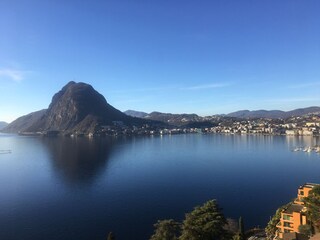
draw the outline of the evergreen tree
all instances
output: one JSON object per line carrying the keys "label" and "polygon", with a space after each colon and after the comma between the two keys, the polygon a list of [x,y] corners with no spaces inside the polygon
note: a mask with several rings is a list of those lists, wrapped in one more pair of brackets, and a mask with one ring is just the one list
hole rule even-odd
{"label": "evergreen tree", "polygon": [[155,230],[153,235],[151,236],[150,240],[177,240],[180,232],[181,226],[181,224],[177,222],[176,222],[172,219],[168,219],[170,220],[164,220],[158,221],[155,225],[154,223]]}
{"label": "evergreen tree", "polygon": [[222,212],[222,210],[218,205],[216,200],[210,200],[201,206],[195,207],[191,213],[187,213],[182,227],[182,234],[179,239],[182,240],[216,240],[231,239],[224,227],[227,223],[227,222]]}

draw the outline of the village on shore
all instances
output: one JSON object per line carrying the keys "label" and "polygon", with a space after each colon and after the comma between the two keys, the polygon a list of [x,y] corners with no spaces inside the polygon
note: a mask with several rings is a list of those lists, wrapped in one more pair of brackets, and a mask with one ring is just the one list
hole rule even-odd
{"label": "village on shore", "polygon": [[48,136],[61,135],[74,137],[79,136],[86,136],[90,137],[99,136],[113,136],[160,135],[184,134],[191,133],[207,133],[230,134],[251,134],[274,135],[301,136],[320,136],[320,116],[316,115],[306,115],[308,116],[294,117],[285,120],[279,119],[265,119],[267,118],[249,119],[228,118],[220,117],[212,117],[205,122],[193,122],[178,126],[159,124],[144,124],[140,126],[131,125],[131,126],[126,125],[121,121],[113,121],[111,125],[102,126],[94,132],[85,133],[81,132],[46,131],[40,132],[20,132],[21,135],[41,135]]}

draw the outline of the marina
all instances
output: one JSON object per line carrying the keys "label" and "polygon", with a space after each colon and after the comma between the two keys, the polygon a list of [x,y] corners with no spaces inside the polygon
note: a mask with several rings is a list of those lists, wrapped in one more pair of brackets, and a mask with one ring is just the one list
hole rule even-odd
{"label": "marina", "polygon": [[320,152],[320,146],[316,145],[312,147],[310,146],[295,147],[292,151],[295,152],[305,152],[309,153],[314,152],[319,154]]}

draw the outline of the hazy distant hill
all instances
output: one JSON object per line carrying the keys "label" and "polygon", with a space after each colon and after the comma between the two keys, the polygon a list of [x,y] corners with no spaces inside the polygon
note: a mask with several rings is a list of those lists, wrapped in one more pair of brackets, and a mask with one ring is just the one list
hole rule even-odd
{"label": "hazy distant hill", "polygon": [[131,117],[123,113],[107,103],[106,99],[91,86],[85,83],[80,83],[70,82],[53,96],[52,101],[47,110],[43,110],[23,116],[7,126],[3,131],[10,132],[33,132],[55,130],[55,131],[76,132],[74,131],[85,133],[93,132],[105,125],[111,125],[115,121],[120,121],[128,125],[133,124],[142,124],[148,121]]}
{"label": "hazy distant hill", "polygon": [[148,114],[148,113],[131,110],[128,110],[124,112],[124,113],[130,116],[137,117],[150,120],[162,122],[170,125],[179,126],[186,125],[190,123],[197,122],[201,122],[204,120],[203,117],[201,117],[195,114],[179,114],[165,113],[157,112],[155,111]]}
{"label": "hazy distant hill", "polygon": [[12,133],[23,132],[25,131],[36,122],[45,114],[46,110],[47,109],[42,109],[44,110],[37,111],[20,117],[14,121],[12,122],[4,128],[1,130],[4,132]]}
{"label": "hazy distant hill", "polygon": [[149,114],[144,112],[131,110],[126,110],[124,113],[127,115],[134,117],[143,118]]}
{"label": "hazy distant hill", "polygon": [[166,113],[156,112],[152,112],[144,117],[145,119],[156,120],[154,121],[159,121],[172,125],[178,126],[185,125],[191,122],[196,122],[203,121],[203,118],[195,114],[176,114]]}
{"label": "hazy distant hill", "polygon": [[210,126],[215,125],[218,121],[222,121],[227,122],[232,118],[242,119],[255,118],[260,118],[279,119],[277,118],[285,119],[294,116],[301,116],[312,113],[315,114],[320,113],[320,107],[308,107],[285,112],[286,111],[274,110],[269,111],[265,110],[260,110],[254,111],[244,110],[231,113],[224,115],[217,115],[202,117],[195,114],[173,114],[169,113],[153,112],[149,114],[142,112],[138,112],[133,110],[129,110],[124,113],[129,115],[157,121],[163,122],[170,125],[179,126],[185,126],[189,127],[200,126]]}
{"label": "hazy distant hill", "polygon": [[227,116],[233,117],[244,118],[282,118],[285,112],[278,110],[273,110],[269,111],[265,110],[257,110],[253,111],[245,110],[241,110],[239,111],[238,111],[227,114]]}
{"label": "hazy distant hill", "polygon": [[7,126],[9,124],[5,122],[3,122],[5,121],[0,121],[0,130]]}
{"label": "hazy distant hill", "polygon": [[227,114],[227,116],[241,118],[273,118],[273,119],[277,118],[281,118],[283,119],[288,118],[294,116],[300,116],[313,113],[320,113],[320,107],[306,107],[308,108],[303,108],[297,109],[290,111],[270,110],[271,111],[263,110],[257,110],[253,111],[245,110],[235,112]]}

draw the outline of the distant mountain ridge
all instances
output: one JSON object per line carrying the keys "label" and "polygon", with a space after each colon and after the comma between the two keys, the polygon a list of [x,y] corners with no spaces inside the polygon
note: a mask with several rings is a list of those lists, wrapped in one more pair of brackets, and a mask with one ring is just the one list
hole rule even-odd
{"label": "distant mountain ridge", "polygon": [[203,120],[203,118],[198,116],[197,114],[175,114],[167,113],[155,112],[151,112],[151,113],[145,116],[144,118],[147,119],[164,122],[165,123],[172,125],[178,126],[185,125],[191,122],[198,122]]}
{"label": "distant mountain ridge", "polygon": [[212,116],[207,116],[203,117],[196,114],[176,114],[156,112],[146,113],[132,110],[128,110],[124,112],[128,115],[157,121],[160,121],[170,125],[179,126],[193,126],[194,124],[199,125],[199,123],[216,123],[222,118],[227,118],[250,119],[258,118],[279,119],[284,119],[292,117],[296,117],[305,115],[310,114],[320,114],[320,107],[309,107],[305,108],[296,109],[291,111],[271,110],[254,110],[256,111],[243,110],[227,114],[216,115]]}
{"label": "distant mountain ridge", "polygon": [[86,133],[95,132],[102,128],[105,125],[112,125],[113,122],[120,121],[128,125],[135,124],[142,124],[147,122],[147,120],[131,117],[123,113],[107,103],[106,99],[90,85],[85,83],[76,83],[72,81],[66,85],[57,93],[53,97],[48,109],[35,112],[19,118],[2,130],[5,132],[41,132],[46,131],[73,132]]}
{"label": "distant mountain ridge", "polygon": [[43,109],[43,110],[36,111],[20,117],[15,120],[8,125],[4,128],[2,130],[3,132],[14,133],[20,132],[24,132],[29,128],[37,121],[46,113],[47,109]]}
{"label": "distant mountain ridge", "polygon": [[241,118],[268,118],[275,119],[279,118],[284,119],[291,117],[296,117],[308,114],[315,114],[320,113],[320,107],[312,106],[314,107],[301,108],[289,111],[273,110],[267,111],[269,110],[256,110],[252,111],[246,110],[237,111],[232,113],[227,114],[227,116]]}
{"label": "distant mountain ridge", "polygon": [[148,113],[139,111],[131,110],[127,110],[123,112],[126,113],[124,114],[134,117],[143,118],[148,115]]}
{"label": "distant mountain ridge", "polygon": [[1,121],[0,122],[0,130],[7,126],[9,124],[7,122]]}
{"label": "distant mountain ridge", "polygon": [[187,125],[188,123],[195,122],[200,122],[204,119],[196,114],[181,114],[163,113],[155,111],[154,112],[148,113],[137,111],[132,110],[128,110],[124,112],[124,113],[130,116],[132,116],[150,120],[162,122],[171,125],[178,126]]}

